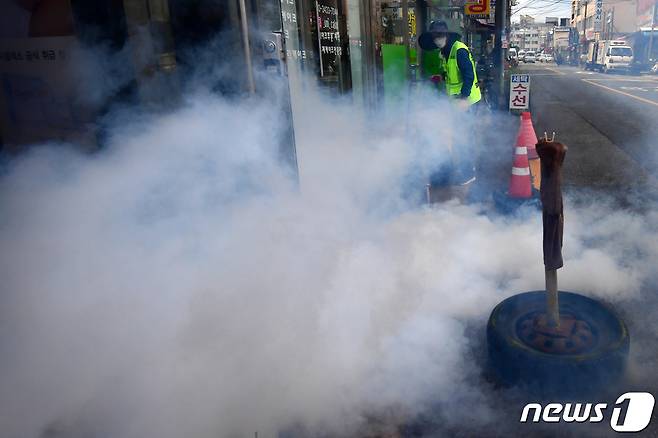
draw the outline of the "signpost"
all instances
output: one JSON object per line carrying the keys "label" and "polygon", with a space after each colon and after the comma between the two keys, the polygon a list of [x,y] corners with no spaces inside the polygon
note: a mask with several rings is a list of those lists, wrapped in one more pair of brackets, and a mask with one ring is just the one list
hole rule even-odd
{"label": "signpost", "polygon": [[509,110],[529,110],[530,85],[530,75],[526,74],[512,74],[510,81],[510,91]]}

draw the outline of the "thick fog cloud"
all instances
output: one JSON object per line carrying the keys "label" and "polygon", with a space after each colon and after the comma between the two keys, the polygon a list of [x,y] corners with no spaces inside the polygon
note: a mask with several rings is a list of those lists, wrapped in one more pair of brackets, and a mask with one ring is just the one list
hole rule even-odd
{"label": "thick fog cloud", "polygon": [[[177,112],[153,117],[135,115],[111,131],[108,148],[94,155],[79,155],[66,145],[43,145],[12,162],[0,181],[0,229],[2,292],[0,296],[0,429],[5,437],[227,437],[273,436],[287,429],[352,437],[379,422],[397,424],[429,411],[448,427],[489,427],[517,419],[502,417],[498,394],[484,380],[472,350],[485,332],[470,333],[468,326],[482,327],[495,304],[512,293],[543,288],[540,217],[531,211],[513,218],[498,216],[488,204],[462,205],[454,201],[429,209],[419,204],[414,185],[427,170],[445,159],[447,145],[440,134],[453,125],[443,104],[410,115],[412,128],[432,120],[410,142],[407,128],[374,122],[346,104],[309,94],[297,120],[300,187],[276,160],[278,121],[262,101],[226,102],[214,97],[194,97]],[[658,216],[632,215],[604,207],[567,205],[564,269],[560,271],[561,288],[595,295],[623,306],[624,301],[640,302],[648,284],[655,284],[654,264],[658,258]],[[636,377],[646,380],[649,370],[645,356]]]}

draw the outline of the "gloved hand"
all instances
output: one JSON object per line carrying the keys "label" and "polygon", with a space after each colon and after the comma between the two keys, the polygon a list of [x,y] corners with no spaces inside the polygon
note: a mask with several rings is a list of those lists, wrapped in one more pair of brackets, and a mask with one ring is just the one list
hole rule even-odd
{"label": "gloved hand", "polygon": [[443,77],[440,75],[432,75],[430,78],[431,81],[436,84],[440,83],[443,81]]}

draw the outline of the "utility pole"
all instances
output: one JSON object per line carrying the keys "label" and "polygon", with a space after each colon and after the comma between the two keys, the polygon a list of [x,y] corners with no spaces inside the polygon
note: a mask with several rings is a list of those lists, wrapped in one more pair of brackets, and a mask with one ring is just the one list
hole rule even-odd
{"label": "utility pole", "polygon": [[407,80],[411,80],[410,52],[409,23],[409,13],[408,0],[402,0],[401,3],[402,8],[403,34],[403,45],[405,48],[405,61],[406,69],[405,75]]}
{"label": "utility pole", "polygon": [[254,96],[255,92],[255,83],[253,74],[251,52],[249,37],[249,28],[247,18],[247,12],[245,0],[239,0],[239,6],[241,22],[241,28],[243,48],[246,63],[247,83],[249,94]]}
{"label": "utility pole", "polygon": [[[583,44],[585,50],[586,48],[586,44],[587,40],[586,36],[587,18],[587,13],[588,1],[586,0],[583,2],[585,6],[583,24]],[[584,54],[584,49],[583,52]]]}
{"label": "utility pole", "polygon": [[657,3],[655,0],[654,3],[652,13],[651,29],[650,34],[648,46],[648,51],[647,58],[650,59],[652,55],[653,45],[654,33],[656,22],[656,11]]}
{"label": "utility pole", "polygon": [[498,106],[502,108],[506,99],[504,98],[505,94],[505,50],[503,47],[503,38],[507,39],[506,24],[507,26],[507,13],[509,0],[497,0],[495,8],[495,43],[494,50],[495,56],[494,58],[499,78],[498,97]]}

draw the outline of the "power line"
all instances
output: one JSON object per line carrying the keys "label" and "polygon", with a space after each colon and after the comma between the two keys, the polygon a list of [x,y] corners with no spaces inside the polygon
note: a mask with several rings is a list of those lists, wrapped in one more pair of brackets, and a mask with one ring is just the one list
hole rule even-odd
{"label": "power line", "polygon": [[[554,5],[562,3],[566,4],[570,4],[572,2],[569,0],[530,0],[528,3],[520,7],[517,12],[524,9],[536,9]],[[534,6],[538,3],[546,3],[546,4]]]}
{"label": "power line", "polygon": [[[529,0],[529,2],[525,4],[511,14],[513,15],[525,9],[539,10],[562,3],[567,4],[571,4],[571,0]],[[536,5],[539,3],[545,3],[547,4]]]}

